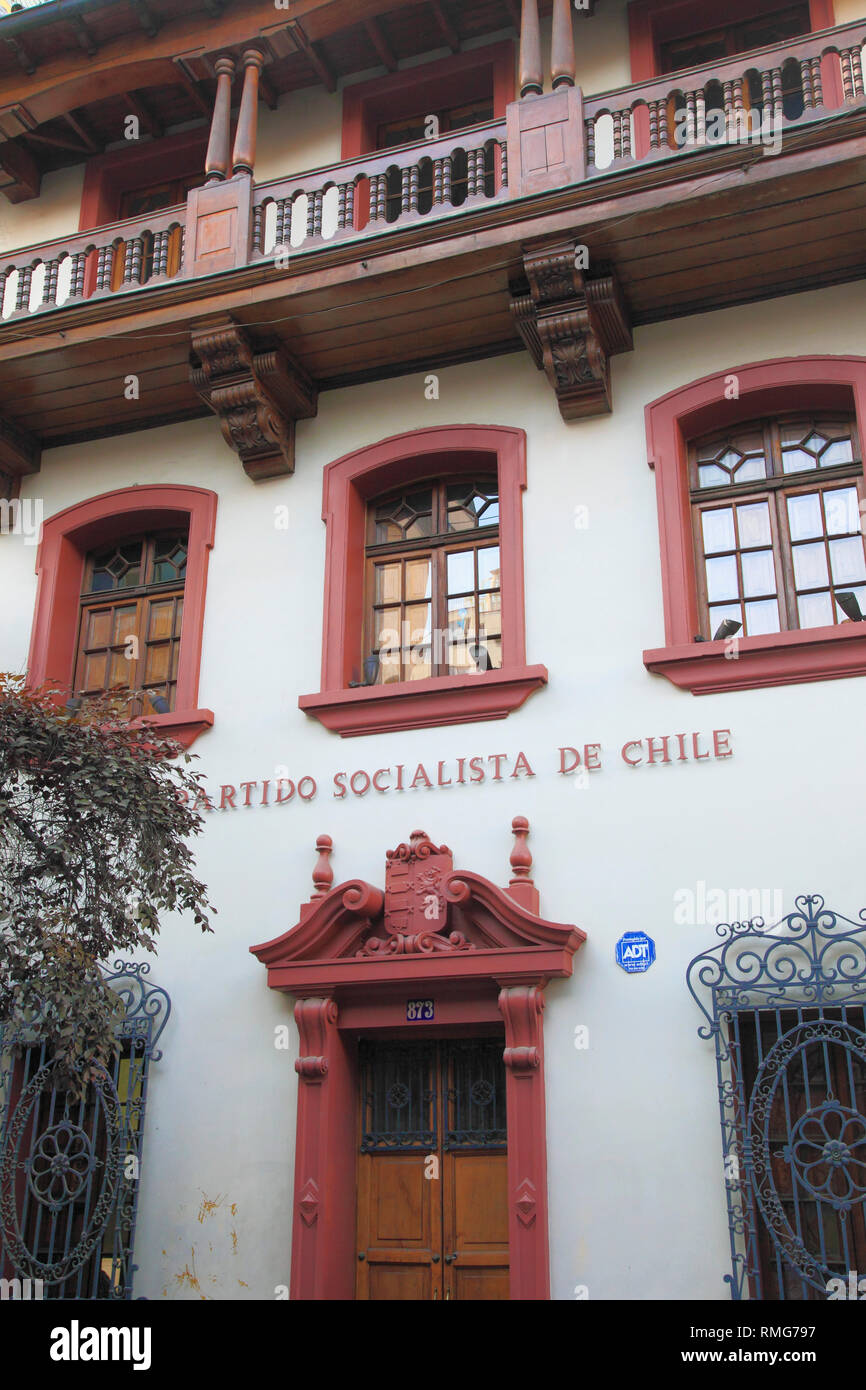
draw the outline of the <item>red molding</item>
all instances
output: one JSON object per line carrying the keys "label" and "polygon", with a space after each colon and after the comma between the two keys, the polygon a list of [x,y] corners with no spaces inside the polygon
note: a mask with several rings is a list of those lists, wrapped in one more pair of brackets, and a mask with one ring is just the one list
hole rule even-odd
{"label": "red molding", "polygon": [[[354,1222],[358,1035],[365,1032],[387,1037],[406,1033],[405,1002],[415,990],[435,999],[436,1023],[422,1026],[426,1036],[489,1032],[498,1017],[504,1019],[507,1098],[509,1215],[511,1300],[549,1299],[547,1172],[542,990],[550,978],[571,976],[574,954],[586,937],[577,927],[549,922],[523,907],[516,897],[477,873],[453,872],[450,850],[434,846],[422,832],[413,832],[411,843],[387,854],[386,891],[360,881],[343,883],[303,905],[299,924],[275,940],[249,949],[268,969],[268,986],[301,997],[295,1011],[300,1041],[291,1297],[301,1299],[352,1299],[355,1279]],[[445,913],[433,929],[425,919],[431,888]],[[514,828],[522,847],[529,824],[519,817]]]}
{"label": "red molding", "polygon": [[[862,653],[857,631],[841,626],[740,639],[738,660],[724,660],[724,643],[695,644],[693,638],[700,628],[689,494],[687,445],[690,438],[757,416],[803,407],[805,402],[820,409],[854,411],[861,440],[866,428],[866,357],[820,356],[776,359],[729,368],[674,390],[645,407],[649,465],[656,473],[665,627],[665,648],[644,652],[646,667],[697,693],[861,674]],[[736,388],[737,399],[725,398]]]}
{"label": "red molding", "polygon": [[739,639],[734,660],[724,641],[665,648],[643,653],[644,663],[651,672],[664,675],[674,684],[697,695],[866,675],[866,631],[859,624],[847,623],[842,625]]}
{"label": "red molding", "polygon": [[537,666],[437,678],[428,681],[394,683],[384,687],[373,687],[299,697],[299,707],[316,718],[327,728],[343,737],[505,718],[524,703],[529,696],[548,681],[547,667]]}
{"label": "red molding", "polygon": [[[732,23],[756,17],[755,0],[728,0],[723,12],[708,20],[706,0],[632,0],[628,7],[631,83],[638,83],[660,76],[659,52],[661,43],[672,38],[685,37],[722,23]],[[810,19],[813,32],[836,25],[832,0],[810,0]],[[788,0],[779,0],[774,9],[784,8]]]}
{"label": "red molding", "polygon": [[144,485],[113,491],[74,505],[45,520],[36,559],[37,594],[28,665],[28,683],[35,688],[47,681],[69,687],[73,681],[80,598],[86,552],[132,531],[178,524],[189,527],[189,548],[184,593],[184,612],[176,694],[176,709],[168,714],[151,716],[146,721],[188,747],[215,718],[210,710],[197,708],[209,550],[213,547],[217,501],[216,493],[199,488],[174,485]]}
{"label": "red molding", "polygon": [[[522,430],[499,426],[464,425],[436,427],[395,436],[354,452],[326,466],[323,487],[323,518],[327,527],[321,692],[299,697],[299,707],[340,734],[358,734],[392,728],[409,728],[506,716],[548,679],[544,666],[526,667],[523,567],[522,491],[526,488],[526,435]],[[446,677],[350,691],[349,682],[360,678],[364,587],[365,511],[367,500],[394,486],[441,474],[468,474],[496,469],[499,482],[502,614],[502,669],[477,677]]]}
{"label": "red molding", "polygon": [[513,41],[507,40],[345,87],[343,97],[342,160],[354,159],[375,150],[378,126],[416,114],[419,110],[434,111],[456,104],[465,104],[485,95],[492,84],[495,119],[503,119],[508,104],[515,96],[515,50]]}

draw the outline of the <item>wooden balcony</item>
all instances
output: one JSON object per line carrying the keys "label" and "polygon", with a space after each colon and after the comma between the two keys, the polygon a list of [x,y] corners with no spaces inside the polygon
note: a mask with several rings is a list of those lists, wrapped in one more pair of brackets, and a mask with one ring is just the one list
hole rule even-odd
{"label": "wooden balcony", "polygon": [[[527,347],[550,380],[566,419],[610,408],[608,356],[631,346],[631,325],[861,277],[866,268],[863,243],[866,110],[861,59],[865,20],[662,79],[587,98],[566,81],[549,95],[528,94],[508,107],[507,120],[283,179],[257,184],[235,159],[235,172],[191,193],[187,205],[14,252],[0,261],[0,466],[12,475],[37,467],[40,448],[215,412],[253,477],[291,469],[293,420],[315,413],[318,391]],[[226,391],[243,383],[250,412],[276,407],[287,429],[271,448],[244,451],[227,419]],[[137,377],[138,397],[125,397],[122,378]]]}

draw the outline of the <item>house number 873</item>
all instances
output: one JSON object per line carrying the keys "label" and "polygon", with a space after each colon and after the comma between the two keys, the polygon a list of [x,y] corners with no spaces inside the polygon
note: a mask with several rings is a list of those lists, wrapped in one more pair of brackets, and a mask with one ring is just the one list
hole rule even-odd
{"label": "house number 873", "polygon": [[419,1021],[431,1021],[434,1017],[434,1000],[419,1000],[407,1001],[406,1012],[406,1017],[408,1022]]}

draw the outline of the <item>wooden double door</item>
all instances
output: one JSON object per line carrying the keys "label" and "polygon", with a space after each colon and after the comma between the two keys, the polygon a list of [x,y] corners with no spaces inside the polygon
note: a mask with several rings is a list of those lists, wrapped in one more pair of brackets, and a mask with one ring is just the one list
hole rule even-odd
{"label": "wooden double door", "polygon": [[360,1112],[357,1181],[357,1300],[505,1300],[509,1298],[506,1092],[502,1037],[415,1042],[365,1041],[360,1044]]}

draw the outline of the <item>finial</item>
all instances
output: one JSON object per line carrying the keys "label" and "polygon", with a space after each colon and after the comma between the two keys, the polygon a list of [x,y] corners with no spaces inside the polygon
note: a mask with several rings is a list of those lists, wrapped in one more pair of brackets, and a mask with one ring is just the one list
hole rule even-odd
{"label": "finial", "polygon": [[318,836],[316,846],[319,856],[312,875],[314,887],[313,899],[325,896],[333,885],[334,873],[329,861],[329,857],[333,850],[333,840],[329,835],[323,834]]}
{"label": "finial", "polygon": [[510,895],[524,907],[537,915],[539,908],[538,894],[530,873],[533,861],[531,853],[526,842],[530,828],[528,819],[523,816],[514,816],[511,827],[515,837],[515,843],[510,856],[510,861],[514,875],[509,882]]}

